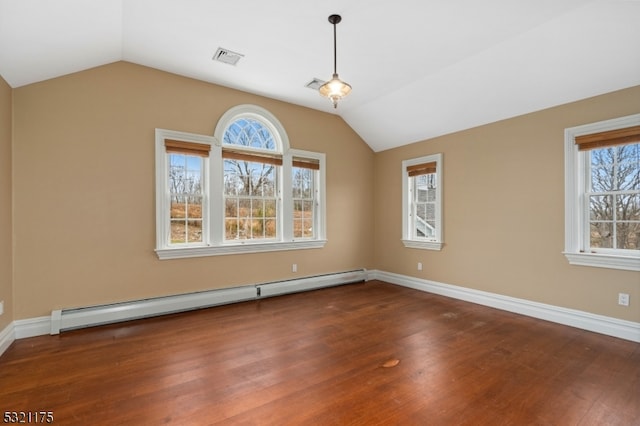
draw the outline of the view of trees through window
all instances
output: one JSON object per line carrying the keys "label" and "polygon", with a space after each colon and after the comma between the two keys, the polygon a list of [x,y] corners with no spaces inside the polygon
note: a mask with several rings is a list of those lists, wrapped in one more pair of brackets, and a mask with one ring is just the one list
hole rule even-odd
{"label": "view of trees through window", "polygon": [[[278,198],[278,161],[274,161],[274,157],[251,156],[251,154],[227,155],[223,153],[224,166],[225,240],[269,239],[277,236]],[[265,125],[257,120],[249,118],[240,118],[231,123],[225,132],[223,143],[241,148],[251,148],[272,151],[276,154],[277,148],[273,135]]]}
{"label": "view of trees through window", "polygon": [[314,216],[315,197],[314,178],[314,171],[311,169],[295,167],[292,169],[293,181],[293,201],[294,205],[293,228],[293,236],[296,238],[305,238],[314,236],[314,230],[313,226]]}
{"label": "view of trees through window", "polygon": [[591,190],[588,195],[590,226],[590,247],[595,248],[604,248],[640,250],[640,143],[590,150]]}
{"label": "view of trees through window", "polygon": [[277,234],[277,180],[276,165],[257,162],[224,159],[224,191],[225,213],[225,239],[229,240],[238,239],[250,239],[275,238]]}
{"label": "view of trees through window", "polygon": [[[251,240],[277,240],[281,238],[282,196],[283,155],[269,127],[257,119],[242,117],[233,121],[224,133],[222,151],[222,169],[211,170],[211,173],[220,173],[222,178],[222,204],[212,203],[211,208],[220,208],[223,213],[224,241]],[[209,157],[198,153],[180,152],[177,147],[175,152],[168,152],[168,189],[170,200],[170,244],[207,243],[203,230],[207,192],[205,186],[209,184],[205,175],[205,163]],[[315,174],[319,167],[317,160],[296,157],[289,167],[291,174],[291,192],[283,198],[293,205],[292,228],[293,238],[316,238],[314,226],[316,202]]]}
{"label": "view of trees through window", "polygon": [[199,156],[171,153],[169,157],[169,186],[171,205],[170,209],[171,233],[171,243],[189,243],[202,241],[202,223],[203,213],[202,209],[203,193],[203,158]]}

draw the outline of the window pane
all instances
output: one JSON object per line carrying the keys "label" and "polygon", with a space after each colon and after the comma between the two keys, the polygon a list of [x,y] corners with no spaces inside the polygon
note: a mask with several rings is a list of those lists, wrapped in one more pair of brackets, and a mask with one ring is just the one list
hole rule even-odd
{"label": "window pane", "polygon": [[616,198],[616,220],[629,221],[640,221],[640,193],[637,194],[630,194],[618,195]]}
{"label": "window pane", "polygon": [[309,216],[305,216],[302,222],[302,237],[312,237],[314,236],[313,229],[313,221],[311,217]]}
{"label": "window pane", "polygon": [[277,200],[274,198],[260,197],[226,197],[225,202],[225,239],[252,239],[275,238],[277,234]]}
{"label": "window pane", "polygon": [[434,238],[436,234],[436,219],[435,215],[436,209],[436,174],[429,174],[425,175],[420,175],[410,178],[414,189],[413,216],[412,214],[414,236],[418,238]]}
{"label": "window pane", "polygon": [[264,207],[265,217],[275,219],[277,216],[277,200],[273,199],[266,199],[264,202]]}
{"label": "window pane", "polygon": [[188,220],[187,223],[187,234],[188,242],[202,242],[202,220]]}
{"label": "window pane", "polygon": [[262,199],[251,199],[251,216],[255,218],[265,218],[264,200]]}
{"label": "window pane", "polygon": [[170,243],[175,244],[194,242],[202,242],[202,222],[203,214],[202,210],[203,178],[203,158],[198,156],[170,153],[169,158],[169,172],[168,176],[170,197]]}
{"label": "window pane", "polygon": [[591,248],[602,248],[638,250],[638,229],[640,222],[640,144],[625,145],[591,150],[589,159],[591,168],[591,192],[589,196],[590,238]]}
{"label": "window pane", "polygon": [[[259,195],[267,197],[274,197],[276,193],[276,166],[272,165],[268,165],[262,164],[258,170],[257,166],[254,174],[256,193],[256,195]],[[257,165],[261,163],[259,163],[253,163]]]}
{"label": "window pane", "polygon": [[225,217],[228,218],[234,218],[238,216],[238,199],[236,198],[226,198],[225,201]]}
{"label": "window pane", "polygon": [[225,238],[226,240],[230,240],[237,239],[239,234],[239,222],[236,217],[231,219],[227,218],[226,220],[225,218]]}
{"label": "window pane", "polygon": [[591,222],[590,243],[591,248],[613,248],[613,224],[610,222]]}
{"label": "window pane", "polygon": [[434,204],[430,203],[426,205],[426,215],[425,220],[433,227],[435,227],[435,208]]}
{"label": "window pane", "polygon": [[640,250],[640,222],[629,222],[625,223],[616,223],[616,230],[617,248],[631,250]]}
{"label": "window pane", "polygon": [[[421,175],[414,177],[415,198],[417,203],[435,203],[436,199],[436,179],[435,181],[436,175],[434,174],[429,174],[427,175]],[[422,216],[423,218],[426,216]]]}
{"label": "window pane", "polygon": [[[180,202],[171,202],[171,208],[170,215],[171,219],[175,219],[184,218],[186,217],[186,208],[187,210],[186,204],[184,201]],[[184,197],[175,197],[180,200]]]}
{"label": "window pane", "polygon": [[303,237],[314,237],[313,228],[313,213],[314,201],[299,201],[294,202],[294,237],[300,238]]}
{"label": "window pane", "polygon": [[310,238],[314,237],[314,232],[313,228],[314,218],[315,196],[314,181],[315,171],[310,169],[294,167],[292,170],[293,184],[293,197],[294,215],[293,232],[295,238]]}
{"label": "window pane", "polygon": [[598,195],[596,196],[590,196],[590,219],[593,221],[606,220],[613,221],[613,196],[609,195],[604,196]]}
{"label": "window pane", "polygon": [[591,184],[592,192],[601,192],[631,190],[638,190],[640,186],[640,144],[632,144],[614,147],[590,150],[591,176]]}
{"label": "window pane", "polygon": [[266,219],[265,222],[265,237],[268,238],[275,238],[276,236],[276,220],[275,218],[273,219]]}
{"label": "window pane", "polygon": [[237,217],[241,218],[249,218],[251,215],[251,199],[242,198],[244,199],[238,199],[238,204],[239,208]]}
{"label": "window pane", "polygon": [[234,160],[224,160],[224,195],[237,195],[245,193],[244,182],[241,178],[241,171],[239,168],[239,162]]}
{"label": "window pane", "polygon": [[229,126],[224,135],[223,143],[255,148],[274,150],[277,148],[273,136],[267,127],[258,120],[247,118],[240,118],[235,121]]}
{"label": "window pane", "polygon": [[615,186],[614,165],[614,148],[609,148],[607,149],[591,150],[591,187],[593,192],[604,192],[613,190]]}
{"label": "window pane", "polygon": [[186,233],[187,235],[186,226],[186,221],[182,220],[171,220],[171,236],[170,236],[172,244],[181,243],[186,243]]}

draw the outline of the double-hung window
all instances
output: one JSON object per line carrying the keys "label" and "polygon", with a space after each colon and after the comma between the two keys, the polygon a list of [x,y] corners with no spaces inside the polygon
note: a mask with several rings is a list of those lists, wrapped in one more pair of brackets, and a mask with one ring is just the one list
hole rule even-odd
{"label": "double-hung window", "polygon": [[403,191],[403,222],[402,241],[406,247],[423,249],[440,250],[443,244],[442,230],[442,153],[402,161]]}
{"label": "double-hung window", "polygon": [[571,264],[640,271],[640,114],[567,129],[565,130],[565,254]]}
{"label": "double-hung window", "polygon": [[291,149],[284,128],[274,116],[262,108],[251,105],[241,105],[230,110],[219,120],[213,137],[156,128],[156,253],[160,259],[324,247],[325,242],[325,154]]}

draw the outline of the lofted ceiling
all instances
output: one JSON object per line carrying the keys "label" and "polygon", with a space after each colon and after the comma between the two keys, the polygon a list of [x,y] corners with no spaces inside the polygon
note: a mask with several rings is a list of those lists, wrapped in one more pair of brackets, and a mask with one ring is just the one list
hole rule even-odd
{"label": "lofted ceiling", "polygon": [[[53,0],[0,0],[0,75],[13,88],[121,60],[126,61],[340,115],[376,152],[518,115],[640,84],[640,0],[392,0]],[[337,28],[338,74],[354,87],[352,93],[334,109],[330,102],[305,85],[315,78],[328,81],[333,71],[333,28],[326,18],[335,12],[343,17]],[[211,60],[219,46],[244,55],[235,66]]]}

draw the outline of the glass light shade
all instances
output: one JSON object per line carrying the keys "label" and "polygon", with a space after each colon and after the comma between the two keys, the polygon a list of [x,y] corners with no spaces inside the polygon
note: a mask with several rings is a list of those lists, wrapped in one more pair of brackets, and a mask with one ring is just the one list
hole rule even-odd
{"label": "glass light shade", "polygon": [[328,98],[332,101],[334,108],[337,108],[337,102],[348,95],[352,89],[350,85],[340,80],[337,73],[333,73],[333,78],[324,84],[319,88],[319,93],[323,96]]}

